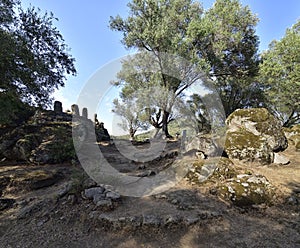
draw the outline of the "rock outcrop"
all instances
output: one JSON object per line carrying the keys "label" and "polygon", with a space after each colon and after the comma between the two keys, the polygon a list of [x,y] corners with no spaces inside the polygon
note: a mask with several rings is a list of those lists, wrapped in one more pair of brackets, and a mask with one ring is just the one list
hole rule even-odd
{"label": "rock outcrop", "polygon": [[249,169],[237,166],[228,158],[220,157],[217,157],[206,160],[199,160],[194,162],[191,166],[189,172],[186,177],[189,182],[198,185],[205,185],[210,187],[210,193],[218,196],[238,207],[249,207],[261,204],[269,205],[273,203],[274,188],[264,176],[255,174]]}
{"label": "rock outcrop", "polygon": [[[110,140],[109,134],[105,128],[103,123],[95,122],[87,118],[89,116],[86,108],[83,109],[83,116],[77,115],[79,113],[79,109],[77,105],[72,105],[73,113],[62,112],[62,106],[61,102],[55,101],[54,106],[54,110],[36,110],[35,114],[26,122],[16,127],[4,127],[0,128],[0,160],[23,161],[40,164],[55,163],[59,163],[76,159],[76,155],[73,143],[72,128],[76,130],[79,129],[79,138],[85,139],[91,137],[85,137],[85,131],[89,126],[88,130],[92,130],[90,136],[93,136],[93,141],[106,141]],[[80,120],[78,124],[76,124],[76,120]]]}
{"label": "rock outcrop", "polygon": [[274,163],[274,153],[285,150],[288,146],[288,142],[285,136],[279,121],[264,108],[258,108],[256,109],[239,109],[232,113],[226,120],[227,128],[227,135],[225,145],[225,150],[230,159],[237,159],[245,161],[254,161],[266,164]]}
{"label": "rock outcrop", "polygon": [[255,205],[263,204],[268,205],[272,204],[274,200],[274,189],[269,182],[264,176],[260,175],[240,174],[230,180],[229,180],[218,186],[218,192],[221,197],[232,202],[235,205],[239,207],[249,207]]}

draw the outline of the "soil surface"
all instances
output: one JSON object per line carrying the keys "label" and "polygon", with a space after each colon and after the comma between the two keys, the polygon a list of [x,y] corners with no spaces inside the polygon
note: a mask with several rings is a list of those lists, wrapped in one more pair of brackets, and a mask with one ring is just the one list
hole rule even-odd
{"label": "soil surface", "polygon": [[[256,164],[243,164],[238,161],[233,161],[240,166],[247,166],[259,174],[263,175],[277,188],[276,195],[278,202],[272,206],[266,206],[262,205],[244,209],[235,207],[215,195],[210,193],[206,187],[191,185],[184,179],[173,188],[158,195],[139,198],[121,196],[112,209],[105,209],[97,207],[92,201],[82,197],[82,186],[80,182],[87,179],[79,165],[64,164],[60,165],[45,165],[41,166],[24,164],[8,164],[3,161],[0,165],[0,192],[1,196],[0,209],[0,247],[134,247],[255,247],[300,247],[300,187],[300,153],[289,147],[283,154],[290,158],[291,163],[285,166],[273,165],[263,166]],[[102,146],[108,159],[120,171],[136,175],[141,172],[162,170],[173,160],[172,154],[176,154],[177,144],[170,144],[167,149],[168,153],[163,162],[147,163],[143,164],[130,162],[122,158],[114,146]],[[148,146],[141,143],[140,150]]]}

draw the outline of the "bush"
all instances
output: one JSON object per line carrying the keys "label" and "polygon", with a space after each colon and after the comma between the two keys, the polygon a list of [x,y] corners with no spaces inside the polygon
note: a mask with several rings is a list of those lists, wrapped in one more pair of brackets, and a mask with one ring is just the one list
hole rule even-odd
{"label": "bush", "polygon": [[62,126],[58,126],[54,128],[54,139],[48,144],[49,154],[52,159],[54,163],[60,163],[62,162],[75,160],[77,159],[76,152],[74,146],[72,137],[71,128],[69,127]]}

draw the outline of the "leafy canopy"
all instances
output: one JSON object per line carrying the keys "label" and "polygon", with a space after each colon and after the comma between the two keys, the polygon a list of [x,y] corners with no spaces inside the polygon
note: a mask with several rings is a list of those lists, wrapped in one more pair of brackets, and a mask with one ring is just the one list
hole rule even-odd
{"label": "leafy canopy", "polygon": [[285,35],[282,39],[271,43],[268,50],[262,55],[262,63],[260,67],[260,78],[265,85],[269,109],[280,118],[284,126],[290,126],[300,121],[300,20],[291,28],[287,29]]}
{"label": "leafy canopy", "polygon": [[[148,0],[144,1],[138,0],[134,0],[128,4],[130,11],[128,19],[124,19],[119,16],[115,17],[111,17],[110,24],[111,29],[119,31],[123,33],[123,37],[122,42],[126,48],[133,48],[140,52],[149,52],[135,56],[135,58],[124,61],[122,69],[118,76],[118,80],[115,85],[123,85],[121,96],[123,99],[127,98],[138,89],[143,89],[148,92],[151,91],[151,87],[158,88],[174,94],[178,97],[188,88],[193,81],[189,80],[184,80],[176,75],[179,71],[183,74],[192,68],[180,68],[175,72],[171,65],[175,63],[169,55],[176,55],[184,58],[193,63],[197,61],[200,69],[201,62],[194,49],[191,42],[187,37],[187,33],[189,26],[193,19],[200,19],[202,12],[202,8],[198,2],[194,2],[190,0]],[[166,136],[169,136],[167,126],[171,119],[172,101],[165,101],[165,106],[157,106],[149,111],[149,119],[156,128],[162,128]],[[155,71],[150,71],[148,68],[155,64],[157,66]],[[159,121],[156,117],[162,118]],[[155,108],[155,112],[151,111]],[[198,74],[199,78],[202,75]]]}
{"label": "leafy canopy", "polygon": [[255,79],[257,75],[259,66],[258,48],[259,40],[255,33],[255,29],[258,19],[250,10],[247,6],[245,7],[237,0],[216,0],[213,6],[204,13],[203,18],[197,20],[193,20],[189,29],[189,36],[193,41],[197,49],[197,55],[208,63],[208,73],[213,80],[221,98],[227,116],[236,109],[250,106],[255,107],[260,101],[259,97],[261,93]]}
{"label": "leafy canopy", "polygon": [[[0,121],[3,123],[8,122],[14,118],[20,110],[20,106],[25,106],[25,103],[45,107],[51,102],[50,96],[54,90],[61,86],[64,86],[65,74],[76,74],[74,63],[74,59],[68,53],[68,49],[61,34],[52,23],[57,20],[52,13],[41,14],[39,9],[32,7],[25,10],[21,8],[20,2],[16,0],[0,0],[0,92],[1,96],[0,101],[0,112],[3,117]],[[9,98],[11,109],[3,108]]]}

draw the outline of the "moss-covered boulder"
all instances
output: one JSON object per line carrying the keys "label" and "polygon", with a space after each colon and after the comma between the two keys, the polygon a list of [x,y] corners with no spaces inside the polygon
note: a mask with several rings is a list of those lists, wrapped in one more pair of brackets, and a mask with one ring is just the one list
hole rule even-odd
{"label": "moss-covered boulder", "polygon": [[234,205],[240,207],[250,207],[254,205],[263,204],[270,205],[274,202],[273,196],[274,198],[274,189],[269,182],[264,176],[258,175],[240,174],[236,176],[236,177],[226,181],[225,183],[218,185],[218,192],[219,196],[220,196],[226,200],[230,201]]}
{"label": "moss-covered boulder", "polygon": [[189,181],[193,184],[200,184],[204,183],[209,180],[209,181],[220,182],[230,178],[232,178],[238,174],[238,172],[233,163],[230,159],[222,157],[215,157],[207,160],[195,160],[191,165],[189,169],[189,171],[186,177],[188,181]]}
{"label": "moss-covered boulder", "polygon": [[229,202],[235,206],[242,207],[250,207],[261,204],[270,205],[274,202],[274,191],[275,189],[263,175],[256,175],[253,171],[241,166],[235,165],[230,159],[222,157],[216,157],[208,160],[196,160],[191,164],[190,169],[186,177],[189,182],[194,185],[198,185],[202,187],[206,187],[210,193],[215,195]]}
{"label": "moss-covered boulder", "polygon": [[264,108],[257,108],[255,109],[241,109],[237,110],[230,115],[226,121],[227,129],[225,147],[226,152],[231,159],[237,159],[247,161],[256,161],[265,164],[273,163],[274,157],[274,152],[284,151],[288,145],[287,139],[284,134],[280,122]]}

